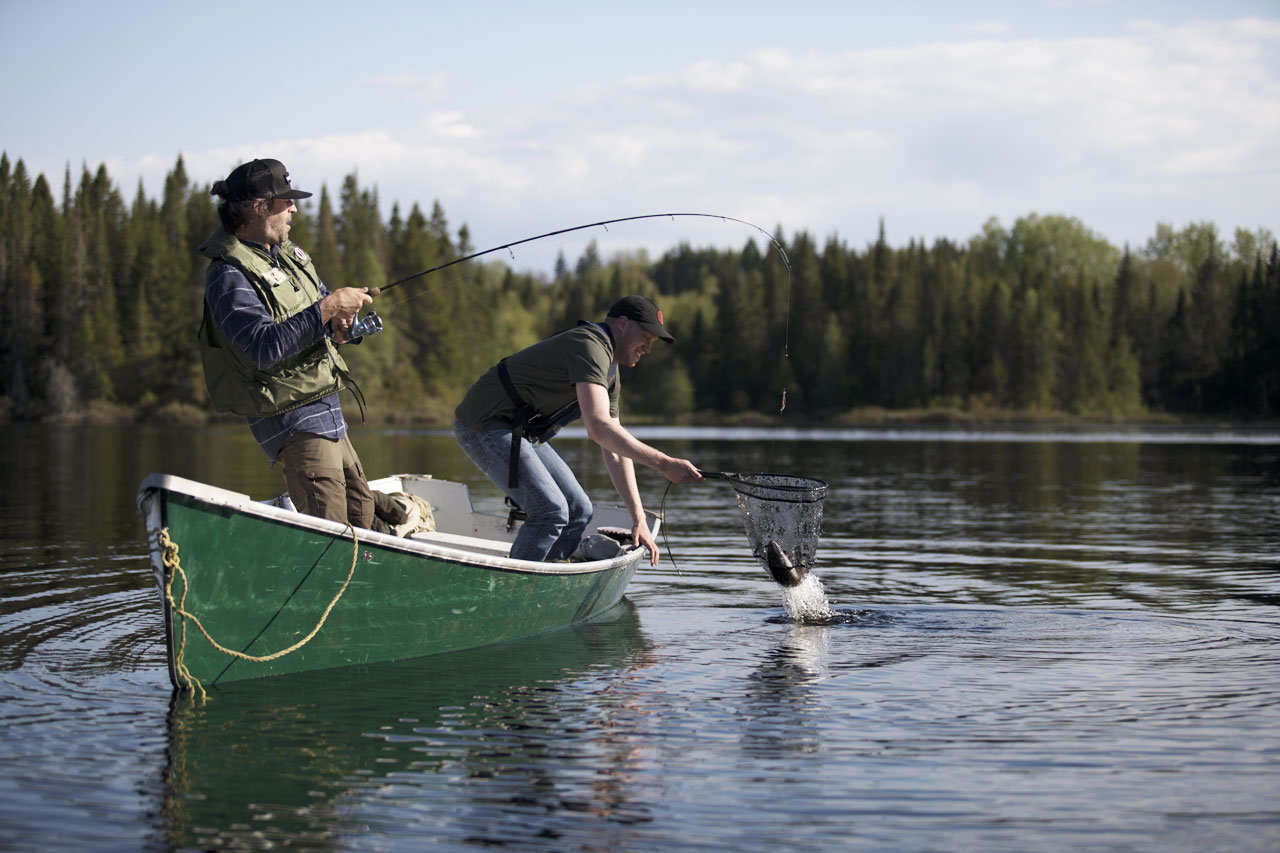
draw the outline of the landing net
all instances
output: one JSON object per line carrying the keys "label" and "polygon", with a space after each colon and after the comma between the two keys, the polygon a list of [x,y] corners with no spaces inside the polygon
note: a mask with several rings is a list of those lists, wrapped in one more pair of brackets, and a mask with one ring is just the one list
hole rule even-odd
{"label": "landing net", "polygon": [[782,474],[762,473],[721,474],[733,487],[748,539],[754,555],[768,573],[767,549],[770,542],[776,542],[794,565],[814,566],[828,484],[821,480]]}

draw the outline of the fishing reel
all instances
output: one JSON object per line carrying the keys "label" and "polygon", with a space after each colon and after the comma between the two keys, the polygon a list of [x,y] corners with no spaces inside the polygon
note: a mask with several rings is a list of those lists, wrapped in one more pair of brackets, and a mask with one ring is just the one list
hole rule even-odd
{"label": "fishing reel", "polygon": [[347,339],[354,339],[360,337],[375,334],[383,330],[383,323],[381,318],[375,311],[371,310],[368,315],[356,321],[347,333]]}

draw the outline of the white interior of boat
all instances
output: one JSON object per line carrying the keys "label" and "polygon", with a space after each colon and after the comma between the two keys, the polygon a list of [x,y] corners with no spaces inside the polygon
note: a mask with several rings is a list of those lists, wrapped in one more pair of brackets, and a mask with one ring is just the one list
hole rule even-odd
{"label": "white interior of boat", "polygon": [[[467,485],[422,475],[399,474],[369,482],[372,489],[389,493],[400,491],[415,495],[427,501],[432,507],[436,531],[412,533],[411,538],[427,542],[437,542],[458,548],[507,557],[521,521],[512,522],[508,517],[475,512]],[[591,533],[603,526],[631,530],[630,515],[621,507],[597,506],[587,533]],[[656,536],[657,521],[652,519],[651,526]]]}
{"label": "white interior of boat", "polygon": [[[467,485],[417,474],[399,474],[369,481],[372,489],[389,494],[404,492],[421,498],[430,504],[436,530],[428,532],[416,532],[403,539],[362,529],[357,535],[362,540],[440,555],[461,557],[470,562],[489,564],[516,564],[527,570],[554,572],[590,570],[599,567],[593,563],[550,564],[513,560],[509,557],[510,547],[521,522],[502,515],[475,512]],[[139,505],[146,511],[149,527],[159,525],[158,514],[150,499],[157,491],[178,492],[211,504],[288,520],[292,523],[315,527],[333,535],[350,536],[348,525],[297,513],[286,493],[267,501],[255,501],[243,494],[168,474],[151,474],[143,482],[138,495]],[[587,534],[604,527],[631,530],[630,515],[623,507],[597,505]],[[657,536],[660,519],[649,512],[649,527]],[[601,563],[627,559],[631,549],[627,548],[617,557]]]}

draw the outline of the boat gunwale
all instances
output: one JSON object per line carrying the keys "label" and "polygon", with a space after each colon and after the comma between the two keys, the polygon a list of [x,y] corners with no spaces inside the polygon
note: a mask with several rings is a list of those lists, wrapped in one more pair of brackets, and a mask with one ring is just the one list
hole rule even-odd
{"label": "boat gunwale", "polygon": [[[384,549],[461,565],[529,575],[579,575],[612,571],[642,557],[646,549],[638,547],[623,551],[608,560],[571,563],[548,563],[488,555],[462,547],[452,547],[443,543],[386,534],[366,529],[357,529],[356,535],[361,546],[374,545]],[[201,503],[259,517],[267,520],[349,541],[352,535],[350,525],[287,509],[268,502],[254,500],[248,495],[170,474],[152,473],[143,480],[136,497],[137,504],[147,518],[153,517],[146,511],[147,503],[162,492],[185,497]],[[502,540],[474,537],[486,541],[506,543]],[[422,475],[401,474],[381,479]],[[151,548],[158,548],[158,542],[152,541]],[[156,531],[148,530],[151,539]]]}

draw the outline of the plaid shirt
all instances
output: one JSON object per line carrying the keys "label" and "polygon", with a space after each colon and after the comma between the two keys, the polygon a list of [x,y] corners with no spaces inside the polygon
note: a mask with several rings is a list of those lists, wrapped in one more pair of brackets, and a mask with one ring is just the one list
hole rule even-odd
{"label": "plaid shirt", "polygon": [[[319,302],[280,323],[275,322],[242,272],[230,264],[222,264],[215,270],[206,287],[206,296],[213,320],[242,355],[260,369],[266,369],[283,358],[298,353],[329,333],[329,328],[322,322]],[[337,392],[277,415],[247,419],[250,430],[273,466],[280,449],[288,438],[298,432],[309,432],[337,441],[347,432],[347,425],[343,416]],[[266,251],[274,258],[278,258],[279,246],[267,247],[250,242],[253,247]],[[329,293],[321,282],[320,289],[322,297]]]}

